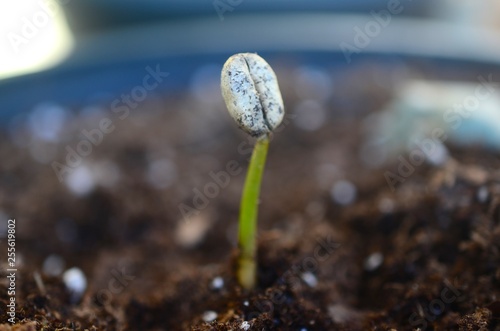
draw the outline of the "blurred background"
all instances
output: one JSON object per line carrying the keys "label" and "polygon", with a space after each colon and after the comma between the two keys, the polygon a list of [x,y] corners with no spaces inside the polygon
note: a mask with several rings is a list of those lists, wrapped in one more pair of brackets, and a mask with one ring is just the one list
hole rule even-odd
{"label": "blurred background", "polygon": [[[171,93],[186,87],[196,70],[208,64],[220,65],[228,54],[244,51],[285,54],[289,57],[303,56],[300,61],[318,64],[356,65],[360,58],[376,54],[415,56],[438,59],[497,63],[499,50],[498,34],[500,27],[497,19],[500,7],[496,1],[422,1],[396,0],[319,1],[249,0],[131,1],[28,0],[18,4],[5,4],[0,14],[2,37],[0,44],[0,103],[2,107],[3,124],[17,114],[31,110],[42,100],[66,104],[80,103],[95,94],[119,93],[133,86],[147,65],[158,64],[173,75],[156,92]],[[357,35],[356,27],[369,30],[368,41]],[[351,45],[359,49],[347,59],[345,52]],[[389,12],[389,17],[384,18],[383,13]]]}
{"label": "blurred background", "polygon": [[[497,18],[500,13],[500,3],[493,1],[424,1],[396,0],[292,1],[276,0],[130,1],[27,0],[19,3],[6,3],[0,13],[2,38],[0,42],[0,123],[3,127],[2,137],[29,151],[34,161],[64,170],[61,163],[54,165],[58,143],[84,139],[98,146],[100,137],[74,121],[93,117],[102,134],[137,108],[180,112],[162,98],[183,95],[198,103],[184,105],[194,115],[194,109],[204,109],[204,120],[211,120],[211,130],[188,120],[177,123],[177,129],[192,131],[192,141],[205,141],[216,134],[219,114],[209,117],[210,109],[224,110],[219,90],[220,68],[229,55],[239,52],[257,52],[267,59],[277,71],[292,114],[305,114],[294,122],[295,127],[307,132],[317,131],[330,117],[347,116],[360,120],[365,117],[365,141],[360,148],[360,159],[367,167],[379,167],[403,150],[411,150],[413,141],[429,134],[428,128],[438,126],[446,132],[451,142],[479,144],[500,150],[500,102],[496,92],[496,73],[500,60],[500,24]],[[453,110],[460,119],[471,117],[467,124],[451,127],[454,121],[439,122],[453,105],[474,94],[478,84],[489,93],[473,113]],[[438,164],[445,161],[446,149],[440,142],[431,161]],[[100,123],[111,114],[115,122]],[[62,132],[72,126],[74,131],[63,136]],[[78,154],[85,154],[84,143]],[[365,99],[364,90],[371,90]]]}

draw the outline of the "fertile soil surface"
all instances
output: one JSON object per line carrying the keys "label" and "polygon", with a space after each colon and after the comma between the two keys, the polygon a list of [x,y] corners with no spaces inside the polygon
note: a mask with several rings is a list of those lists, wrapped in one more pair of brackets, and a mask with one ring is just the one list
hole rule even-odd
{"label": "fertile soil surface", "polygon": [[[392,190],[383,174],[388,171],[398,172],[398,160],[374,168],[366,165],[361,154],[367,115],[377,112],[392,98],[395,87],[407,78],[476,80],[477,75],[494,72],[491,68],[449,69],[423,62],[384,64],[363,61],[348,68],[321,68],[320,80],[289,63],[275,66],[289,116],[271,142],[262,189],[259,215],[258,288],[248,293],[235,283],[234,270],[239,200],[252,143],[236,127],[225,110],[216,81],[209,81],[192,91],[176,97],[153,94],[122,119],[108,109],[112,99],[73,107],[65,122],[56,139],[38,139],[26,120],[18,119],[14,127],[0,134],[0,206],[2,214],[1,270],[7,275],[7,219],[16,219],[16,324],[10,324],[7,312],[9,279],[2,277],[0,284],[0,330],[449,330],[500,330],[500,153],[489,150],[448,145],[449,158],[438,166],[424,162]],[[115,128],[73,169],[64,172],[62,183],[51,165],[54,160],[65,165],[69,145],[74,150],[84,138],[82,131],[96,129],[103,118],[110,118]],[[88,284],[82,296],[66,288],[61,272],[75,266],[82,270]],[[308,111],[300,111],[306,99],[325,110],[321,125],[308,123]],[[342,181],[336,196],[331,188]]]}

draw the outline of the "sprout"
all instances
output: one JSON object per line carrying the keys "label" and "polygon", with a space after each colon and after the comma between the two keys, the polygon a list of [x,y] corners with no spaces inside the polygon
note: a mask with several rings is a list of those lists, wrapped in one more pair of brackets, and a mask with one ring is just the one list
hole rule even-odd
{"label": "sprout", "polygon": [[241,286],[247,289],[251,289],[255,286],[256,278],[256,228],[258,209],[258,202],[262,177],[269,143],[269,135],[275,128],[279,126],[284,116],[284,107],[276,76],[269,64],[258,55],[250,53],[242,53],[231,56],[224,65],[221,75],[221,86],[222,94],[229,112],[241,129],[257,139],[252,155],[246,179],[240,206],[238,242],[239,242],[239,251],[237,273],[237,278]]}

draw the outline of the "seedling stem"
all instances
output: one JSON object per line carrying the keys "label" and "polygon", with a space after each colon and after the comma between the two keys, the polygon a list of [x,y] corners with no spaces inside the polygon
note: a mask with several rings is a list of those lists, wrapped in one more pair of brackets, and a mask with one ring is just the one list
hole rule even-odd
{"label": "seedling stem", "polygon": [[237,277],[239,282],[244,288],[249,289],[254,288],[256,281],[256,237],[257,221],[259,198],[261,183],[263,173],[269,144],[269,140],[267,134],[261,138],[257,139],[251,158],[246,178],[240,207],[239,222],[239,246],[240,251],[238,259],[238,264]]}

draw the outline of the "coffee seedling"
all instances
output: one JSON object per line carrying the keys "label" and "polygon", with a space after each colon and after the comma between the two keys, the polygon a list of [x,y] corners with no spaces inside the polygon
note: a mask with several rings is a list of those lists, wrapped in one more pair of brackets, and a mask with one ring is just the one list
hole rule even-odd
{"label": "coffee seedling", "polygon": [[256,233],[259,196],[262,176],[265,164],[269,141],[269,134],[279,126],[284,116],[284,107],[276,76],[269,64],[258,55],[250,53],[241,53],[231,56],[224,64],[221,75],[221,86],[222,94],[229,112],[232,117],[241,129],[256,139],[244,186],[240,207],[238,240],[239,248],[239,254],[237,264],[237,278],[240,285],[246,289],[252,289],[256,284]]}

